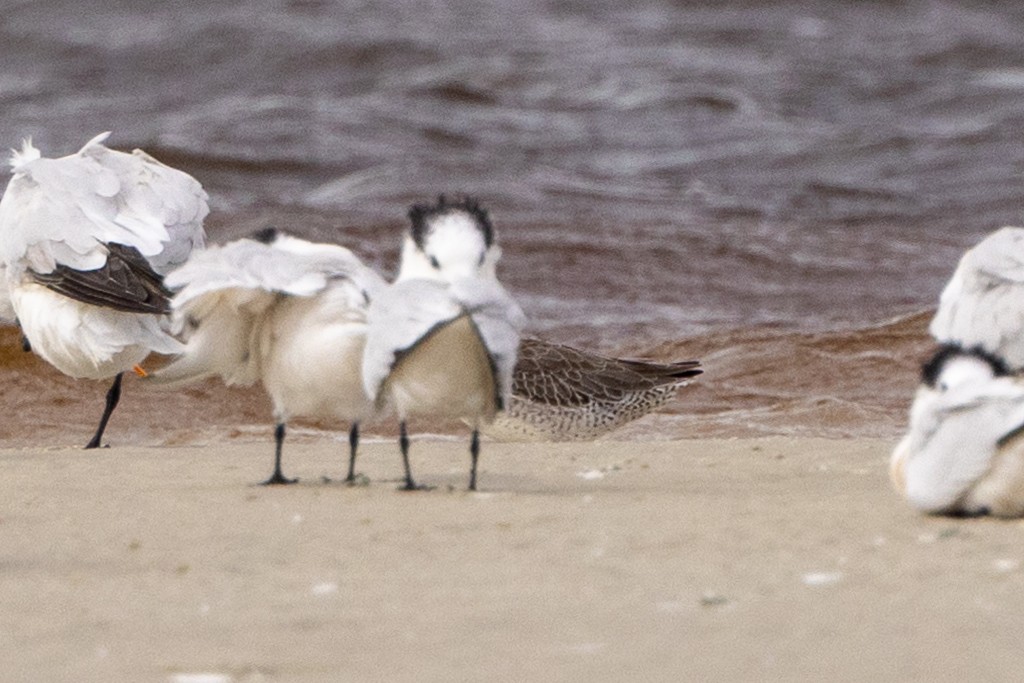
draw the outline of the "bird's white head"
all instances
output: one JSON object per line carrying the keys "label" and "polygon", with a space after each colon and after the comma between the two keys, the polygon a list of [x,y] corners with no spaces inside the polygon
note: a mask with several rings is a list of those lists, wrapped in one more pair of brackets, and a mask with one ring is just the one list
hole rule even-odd
{"label": "bird's white head", "polygon": [[987,381],[997,377],[1003,377],[1011,374],[1007,364],[1000,358],[978,347],[965,349],[957,345],[949,344],[942,346],[922,367],[922,385],[941,394],[974,382]]}
{"label": "bird's white head", "polygon": [[495,233],[487,212],[471,199],[451,201],[442,196],[437,203],[416,205],[409,210],[411,228],[403,244],[402,259],[398,280],[421,278],[451,282],[457,278],[472,277],[494,278],[496,265],[501,252],[495,242]]}

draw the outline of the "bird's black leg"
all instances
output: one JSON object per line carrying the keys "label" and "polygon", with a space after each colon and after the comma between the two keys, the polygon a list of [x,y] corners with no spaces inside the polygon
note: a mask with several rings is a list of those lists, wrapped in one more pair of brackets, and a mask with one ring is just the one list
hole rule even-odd
{"label": "bird's black leg", "polygon": [[114,381],[107,393],[105,409],[95,434],[85,447],[87,449],[92,449],[100,447],[103,434],[112,413],[118,404],[120,398],[123,373],[118,373],[115,377]]}
{"label": "bird's black leg", "polygon": [[400,422],[400,432],[399,441],[405,472],[405,485],[399,488],[402,490],[411,491],[419,490],[421,488],[416,485],[412,477],[408,455],[409,445],[409,440],[406,427],[406,423],[404,420]]}
{"label": "bird's black leg", "polygon": [[[26,335],[22,331],[21,337],[21,341],[23,352],[27,353],[32,351],[30,342]],[[20,322],[16,317],[15,324],[20,328]]]}
{"label": "bird's black leg", "polygon": [[285,423],[281,422],[276,425],[275,432],[275,466],[274,471],[270,478],[261,483],[261,485],[276,485],[293,484],[297,482],[297,479],[289,479],[283,476],[281,465],[283,443],[285,435]]}
{"label": "bird's black leg", "polygon": [[359,425],[356,421],[351,427],[349,433],[350,456],[349,461],[348,474],[344,481],[349,484],[354,484],[356,480],[354,468],[355,464],[359,439]]}
{"label": "bird's black leg", "polygon": [[471,460],[471,470],[468,490],[472,491],[477,491],[477,468],[480,448],[479,441],[479,432],[475,427],[472,433],[470,448]]}

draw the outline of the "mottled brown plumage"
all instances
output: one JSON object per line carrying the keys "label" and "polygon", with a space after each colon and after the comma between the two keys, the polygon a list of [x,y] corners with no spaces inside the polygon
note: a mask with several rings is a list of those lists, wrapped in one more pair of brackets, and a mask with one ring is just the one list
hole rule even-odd
{"label": "mottled brown plumage", "polygon": [[678,387],[687,384],[689,379],[702,373],[699,361],[684,361],[665,363],[611,358],[536,339],[523,339],[520,345],[509,405],[484,432],[497,439],[565,441],[593,439],[655,410],[673,398]]}

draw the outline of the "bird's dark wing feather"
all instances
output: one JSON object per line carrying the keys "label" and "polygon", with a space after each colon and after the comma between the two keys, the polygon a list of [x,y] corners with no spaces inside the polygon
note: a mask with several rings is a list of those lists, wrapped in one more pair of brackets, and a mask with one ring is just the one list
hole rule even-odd
{"label": "bird's dark wing feather", "polygon": [[682,361],[668,364],[611,358],[569,347],[526,337],[521,342],[513,379],[513,394],[533,402],[563,406],[582,406],[597,402],[621,402],[628,396],[656,390],[660,387],[675,385],[702,372],[699,361]]}
{"label": "bird's dark wing feather", "polygon": [[163,284],[162,277],[151,268],[148,262],[136,248],[114,243],[107,245],[109,251],[106,264],[102,268],[82,272],[59,264],[52,272],[43,274],[29,271],[33,280],[51,290],[81,302],[125,312],[162,314],[170,312],[170,301],[172,294]]}

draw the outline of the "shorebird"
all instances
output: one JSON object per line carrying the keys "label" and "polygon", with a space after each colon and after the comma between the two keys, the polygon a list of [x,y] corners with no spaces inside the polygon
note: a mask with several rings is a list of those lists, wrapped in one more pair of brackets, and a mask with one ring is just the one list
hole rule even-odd
{"label": "shorebird", "polygon": [[928,513],[1012,517],[1024,514],[1024,382],[1009,375],[1010,370],[1001,359],[980,348],[965,349],[954,345],[945,345],[922,368],[922,381],[911,409],[908,432],[895,449],[890,460],[890,475],[894,486],[915,508]]}
{"label": "shorebird", "polygon": [[347,249],[333,244],[315,244],[268,229],[257,234],[254,239],[243,239],[194,254],[190,261],[167,276],[166,285],[179,290],[173,299],[174,319],[187,338],[185,350],[173,363],[151,374],[151,381],[175,387],[217,374],[229,385],[250,385],[260,380],[273,403],[275,426],[275,462],[273,474],[263,484],[289,484],[297,481],[283,476],[281,458],[287,422],[294,417],[322,418],[344,421],[350,425],[348,483],[354,482],[360,422],[374,414],[374,404],[364,392],[361,377],[368,302],[386,283]]}
{"label": "shorebird", "polygon": [[442,196],[435,205],[414,205],[408,214],[412,225],[403,242],[400,271],[395,281],[370,302],[367,339],[363,365],[363,380],[366,391],[380,406],[387,405],[396,410],[400,424],[400,446],[405,472],[405,490],[417,489],[409,466],[407,420],[418,415],[464,419],[472,426],[469,490],[476,490],[479,449],[479,428],[505,407],[510,393],[520,331],[525,321],[522,311],[501,286],[495,273],[500,251],[488,213],[469,199],[451,203]]}
{"label": "shorebird", "polygon": [[171,298],[161,277],[205,244],[202,222],[208,211],[206,192],[192,176],[163,164],[138,149],[129,154],[111,150],[102,144],[110,134],[105,132],[89,141],[78,153],[55,159],[43,158],[29,140],[12,157],[13,176],[0,202],[0,254],[11,308],[22,329],[25,346],[65,374],[77,378],[100,379],[114,378],[98,428],[85,448],[98,448],[110,417],[119,400],[123,373],[139,364],[150,352],[176,353],[182,346],[162,328]]}
{"label": "shorebird", "polygon": [[504,411],[498,413],[493,422],[480,427],[484,434],[497,440],[514,441],[577,441],[594,439],[657,409],[671,400],[678,389],[703,372],[696,360],[665,363],[611,358],[538,339],[524,338],[520,343],[511,394]]}
{"label": "shorebird", "polygon": [[957,344],[965,348],[979,347],[1001,358],[1016,372],[1024,368],[1024,228],[1004,227],[990,235],[963,255],[952,277],[942,292],[938,309],[929,329],[932,335],[941,343]]}

